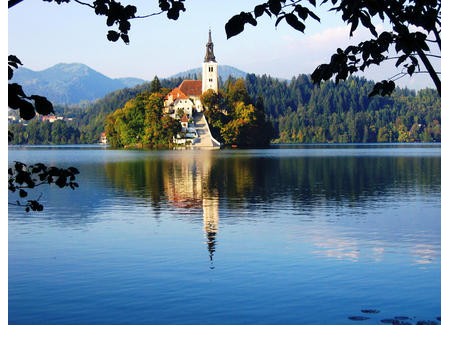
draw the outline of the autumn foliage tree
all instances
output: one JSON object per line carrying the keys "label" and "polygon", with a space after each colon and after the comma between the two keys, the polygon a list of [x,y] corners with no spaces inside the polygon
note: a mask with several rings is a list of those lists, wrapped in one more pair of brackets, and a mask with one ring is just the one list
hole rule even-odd
{"label": "autumn foliage tree", "polygon": [[215,92],[211,90],[203,94],[201,98],[209,125],[214,137],[226,145],[234,145],[242,147],[261,147],[268,146],[274,135],[274,130],[271,122],[267,120],[263,105],[255,105],[252,101],[248,93],[244,79],[230,79],[226,82],[224,91]]}

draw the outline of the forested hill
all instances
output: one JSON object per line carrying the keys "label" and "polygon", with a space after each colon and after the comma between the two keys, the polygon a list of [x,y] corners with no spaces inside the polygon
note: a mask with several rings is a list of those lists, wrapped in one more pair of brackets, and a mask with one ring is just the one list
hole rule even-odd
{"label": "forested hill", "polygon": [[257,76],[251,74],[246,77],[247,88],[251,97],[262,97],[264,101],[265,111],[275,123],[279,142],[321,143],[326,142],[352,143],[367,142],[440,142],[441,101],[439,96],[435,90],[425,89],[417,92],[406,89],[397,89],[392,96],[384,97],[380,96],[368,97],[375,83],[362,78],[352,77],[337,84],[331,81],[315,87],[307,75],[300,75],[289,81],[281,81],[268,76]]}
{"label": "forested hill", "polygon": [[[354,77],[338,84],[330,82],[314,87],[308,75],[300,75],[288,81],[280,80],[266,75],[260,76],[248,74],[245,81],[249,95],[255,102],[262,99],[265,112],[274,124],[276,132],[276,142],[401,142],[440,142],[441,123],[440,106],[440,98],[435,90],[428,89],[417,91],[398,89],[389,97],[368,97],[374,83],[363,78]],[[124,104],[138,94],[151,89],[151,83],[145,83],[136,87],[114,91],[103,98],[85,106],[56,106],[57,115],[73,118],[72,122],[66,122],[79,132],[79,136],[65,138],[71,142],[90,143],[97,142],[104,129],[106,115],[124,106]],[[55,142],[47,137],[27,131],[22,127],[12,125],[9,129],[14,128],[15,143],[50,143]],[[161,87],[172,88],[178,86],[183,78],[172,78],[160,80]],[[27,128],[38,128],[32,126],[40,122],[31,122]],[[227,86],[226,81],[221,87]]]}

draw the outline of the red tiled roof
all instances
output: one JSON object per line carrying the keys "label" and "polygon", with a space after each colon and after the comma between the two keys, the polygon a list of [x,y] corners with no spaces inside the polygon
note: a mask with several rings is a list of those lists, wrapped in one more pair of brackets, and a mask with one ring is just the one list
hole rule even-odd
{"label": "red tiled roof", "polygon": [[178,88],[185,94],[189,96],[200,96],[202,93],[202,81],[200,80],[183,80],[183,81]]}
{"label": "red tiled roof", "polygon": [[184,114],[181,119],[181,122],[188,122],[189,120],[186,114]]}
{"label": "red tiled roof", "polygon": [[181,91],[179,87],[177,87],[173,89],[167,96],[172,95],[173,99],[173,100],[180,99],[188,99],[188,96],[182,91]]}

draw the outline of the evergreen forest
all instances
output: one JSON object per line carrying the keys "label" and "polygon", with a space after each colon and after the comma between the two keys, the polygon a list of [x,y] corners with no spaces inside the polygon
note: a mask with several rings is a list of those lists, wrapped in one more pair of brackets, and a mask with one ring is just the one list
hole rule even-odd
{"label": "evergreen forest", "polygon": [[[231,78],[220,82],[220,95],[215,98],[221,109],[206,112],[213,135],[224,143],[251,146],[265,143],[268,136],[274,143],[362,143],[385,142],[441,142],[441,101],[436,89],[425,89],[417,91],[397,88],[391,96],[369,96],[375,82],[354,76],[337,84],[330,81],[315,86],[308,75],[299,75],[289,80],[282,80],[266,75],[248,74],[244,80],[239,82]],[[9,130],[12,134],[11,144],[57,144],[98,143],[101,135],[111,123],[112,114],[118,119],[118,110],[122,111],[122,117],[126,115],[123,111],[135,104],[144,107],[164,88],[170,89],[179,85],[184,78],[160,79],[156,77],[153,81],[131,88],[117,90],[94,102],[68,106],[55,106],[55,115],[65,118],[52,123],[35,119],[25,124],[21,122],[9,123]],[[161,137],[149,140],[142,128],[151,128],[146,123],[156,123],[156,117],[163,112],[153,112],[153,119],[143,120],[144,127],[140,126],[115,145],[122,146],[134,137],[134,142],[145,139],[153,145],[158,146],[165,142],[176,128],[163,121],[158,121],[156,129],[165,127],[174,128],[170,131],[161,131]]]}

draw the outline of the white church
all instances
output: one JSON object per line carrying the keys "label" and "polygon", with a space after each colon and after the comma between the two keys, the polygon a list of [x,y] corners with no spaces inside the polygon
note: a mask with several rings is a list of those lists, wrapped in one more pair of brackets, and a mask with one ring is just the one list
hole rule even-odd
{"label": "white church", "polygon": [[[169,115],[174,118],[180,120],[184,133],[189,136],[193,145],[205,147],[220,147],[220,143],[211,136],[208,125],[204,116],[200,96],[208,90],[214,90],[217,94],[219,85],[218,66],[214,54],[214,46],[211,36],[211,30],[209,30],[208,41],[206,45],[206,53],[202,67],[202,80],[183,80],[181,84],[166,95],[164,103],[164,113]],[[179,144],[186,144],[186,138],[181,136],[173,141]]]}

